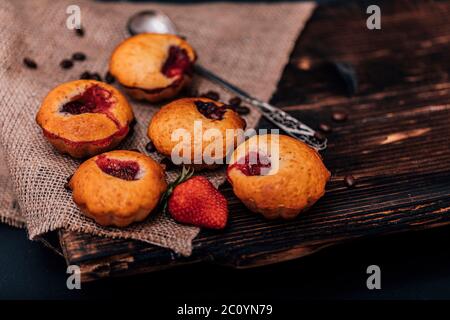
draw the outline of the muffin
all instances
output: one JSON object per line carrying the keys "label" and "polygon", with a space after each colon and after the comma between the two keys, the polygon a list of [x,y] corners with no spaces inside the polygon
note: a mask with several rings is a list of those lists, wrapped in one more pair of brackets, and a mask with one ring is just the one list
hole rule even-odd
{"label": "muffin", "polygon": [[159,153],[170,158],[174,164],[178,165],[182,164],[198,170],[205,169],[212,169],[224,163],[224,158],[242,141],[246,123],[230,106],[207,98],[184,98],[172,102],[162,107],[153,117],[150,122],[147,133]]}
{"label": "muffin", "polygon": [[189,84],[192,78],[193,70],[193,65],[196,59],[196,55],[192,47],[184,40],[176,35],[166,34],[162,34],[144,33],[128,38],[117,46],[110,59],[109,71],[119,82],[131,96],[137,99],[143,99],[151,102],[155,102],[174,97],[182,88]]}
{"label": "muffin", "polygon": [[306,144],[291,137],[283,135],[255,135],[237,147],[233,153],[227,171],[227,177],[233,188],[235,194],[250,210],[261,214],[268,219],[280,218],[289,219],[296,217],[299,213],[308,209],[325,194],[325,186],[330,176],[329,172],[323,163],[318,153]]}
{"label": "muffin", "polygon": [[149,157],[138,152],[118,150],[97,155],[81,164],[69,181],[69,186],[72,191],[73,200],[84,214],[103,226],[111,226],[124,227],[134,222],[144,220],[157,205],[161,196],[168,187],[164,178],[164,171],[160,165]]}
{"label": "muffin", "polygon": [[67,154],[75,158],[82,158],[92,156],[112,149],[122,141],[130,130],[130,124],[134,118],[133,112],[125,97],[115,88],[102,82],[91,80],[78,80],[61,84],[55,88],[45,97],[37,114],[36,121],[42,129],[44,135],[53,146],[62,153]]}

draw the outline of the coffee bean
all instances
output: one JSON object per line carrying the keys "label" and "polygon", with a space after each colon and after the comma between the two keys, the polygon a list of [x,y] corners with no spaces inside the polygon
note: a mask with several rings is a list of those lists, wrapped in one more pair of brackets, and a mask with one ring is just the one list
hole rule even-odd
{"label": "coffee bean", "polygon": [[108,73],[107,71],[105,75],[104,79],[105,77],[105,82],[109,84],[111,84],[115,82],[115,79],[113,75],[108,71]]}
{"label": "coffee bean", "polygon": [[149,153],[151,153],[155,151],[156,149],[153,143],[151,141],[147,143],[145,147],[146,151]]}
{"label": "coffee bean", "polygon": [[220,98],[220,94],[214,91],[208,91],[207,93],[202,95],[203,97],[208,98],[212,100],[218,101]]}
{"label": "coffee bean", "polygon": [[355,186],[357,181],[355,177],[351,175],[347,175],[346,177],[345,175],[344,181],[347,186],[347,187],[351,188]]}
{"label": "coffee bean", "polygon": [[12,209],[15,210],[19,209],[19,204],[17,200],[13,200],[12,205]]}
{"label": "coffee bean", "polygon": [[84,72],[80,75],[80,79],[91,79],[92,77],[90,72],[86,71]]}
{"label": "coffee bean", "polygon": [[102,81],[102,79],[99,73],[92,73],[91,75],[91,79],[99,81]]}
{"label": "coffee bean", "polygon": [[242,100],[241,98],[236,96],[237,97],[234,97],[229,100],[229,104],[233,106],[237,106],[236,107],[241,105]]}
{"label": "coffee bean", "polygon": [[66,180],[68,181],[66,182],[70,182],[70,181],[73,176],[73,174],[69,175],[71,176],[68,176]]}
{"label": "coffee bean", "polygon": [[171,170],[175,168],[175,166],[171,160],[172,159],[167,158],[163,158],[160,162],[160,163],[165,169],[167,171]]}
{"label": "coffee bean", "polygon": [[236,107],[236,112],[241,115],[246,115],[250,113],[250,109],[246,106],[240,106]]}
{"label": "coffee bean", "polygon": [[347,120],[348,116],[347,113],[346,113],[342,111],[334,111],[332,115],[332,119],[337,122],[342,122],[346,120]]}
{"label": "coffee bean", "polygon": [[324,133],[330,133],[332,130],[331,126],[325,123],[321,123],[319,126],[319,130],[323,132]]}
{"label": "coffee bean", "polygon": [[73,63],[72,61],[68,59],[65,59],[60,62],[60,64],[61,68],[65,69],[69,69],[73,67]]}
{"label": "coffee bean", "polygon": [[80,37],[83,37],[85,33],[84,28],[80,27],[79,29],[75,29],[75,33]]}
{"label": "coffee bean", "polygon": [[80,52],[77,52],[72,55],[72,59],[76,61],[82,61],[86,60],[86,55],[84,53]]}
{"label": "coffee bean", "polygon": [[315,138],[321,142],[325,140],[326,138],[321,132],[317,131],[316,130],[314,134],[314,138]]}
{"label": "coffee bean", "polygon": [[25,57],[23,60],[24,65],[28,68],[31,69],[37,69],[37,63],[33,60],[29,58]]}
{"label": "coffee bean", "polygon": [[68,191],[72,191],[70,187],[68,182],[64,184],[64,188]]}

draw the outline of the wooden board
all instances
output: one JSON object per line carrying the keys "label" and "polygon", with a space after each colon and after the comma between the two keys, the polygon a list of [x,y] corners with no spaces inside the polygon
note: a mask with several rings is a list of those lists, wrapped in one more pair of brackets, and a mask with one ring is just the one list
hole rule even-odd
{"label": "wooden board", "polygon": [[[358,238],[437,227],[450,223],[450,21],[450,2],[386,1],[380,4],[382,15],[382,30],[369,31],[366,27],[366,2],[358,2],[342,5],[320,7],[315,13],[297,44],[272,102],[313,126],[323,122],[332,123],[333,131],[329,136],[329,148],[323,153],[324,161],[333,174],[325,196],[306,214],[292,221],[267,221],[247,210],[233,195],[228,185],[221,188],[229,200],[231,216],[229,225],[224,232],[202,231],[194,241],[194,251],[190,258],[179,257],[168,250],[140,242],[93,237],[86,234],[60,231],[59,239],[68,263],[81,265],[84,281],[111,276],[122,276],[203,261],[242,268],[268,264],[301,257],[328,246]],[[331,60],[351,62],[359,76],[359,89],[356,95],[350,98],[346,96],[345,87],[330,64]],[[338,124],[331,121],[331,113],[336,110],[344,110],[350,114],[348,121]],[[353,174],[359,180],[356,188],[348,189],[342,180],[346,174]],[[271,127],[262,120],[261,127]]]}

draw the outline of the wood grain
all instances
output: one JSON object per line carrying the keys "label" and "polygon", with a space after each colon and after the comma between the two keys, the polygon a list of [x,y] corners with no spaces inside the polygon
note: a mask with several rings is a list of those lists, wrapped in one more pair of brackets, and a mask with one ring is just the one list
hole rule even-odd
{"label": "wood grain", "polygon": [[[110,276],[121,276],[203,261],[241,268],[253,267],[301,257],[328,246],[358,238],[437,227],[450,223],[450,84],[449,80],[450,60],[450,2],[386,1],[379,4],[382,12],[382,30],[368,30],[366,26],[365,1],[359,1],[344,5],[325,6],[318,8],[299,40],[271,102],[307,123],[317,127],[324,122],[332,125],[333,131],[329,135],[329,148],[323,153],[324,161],[333,174],[325,196],[306,214],[292,221],[267,221],[247,210],[233,194],[228,185],[221,188],[229,200],[231,216],[229,225],[224,232],[202,231],[194,241],[193,256],[186,258],[177,256],[171,251],[135,241],[101,238],[79,233],[59,231],[60,242],[68,263],[81,265],[84,282]],[[352,97],[347,97],[344,85],[332,66],[331,61],[343,61],[351,63],[357,72],[359,80],[358,93]],[[346,122],[336,123],[331,120],[331,113],[338,110],[348,112],[349,118]],[[357,178],[357,187],[348,189],[342,180],[350,173]],[[272,127],[267,122],[262,121],[260,127]]]}

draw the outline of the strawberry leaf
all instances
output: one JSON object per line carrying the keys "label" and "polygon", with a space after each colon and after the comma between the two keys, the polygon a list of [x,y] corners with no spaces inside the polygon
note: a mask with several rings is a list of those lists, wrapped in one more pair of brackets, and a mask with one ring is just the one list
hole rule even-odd
{"label": "strawberry leaf", "polygon": [[161,197],[159,204],[161,210],[164,214],[166,212],[168,201],[175,187],[180,184],[191,178],[194,173],[194,169],[192,168],[187,168],[183,166],[181,173],[173,182],[168,185],[167,189],[163,194]]}

